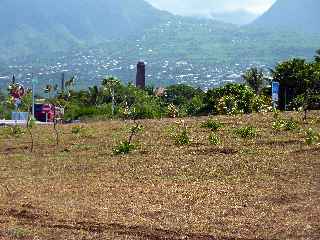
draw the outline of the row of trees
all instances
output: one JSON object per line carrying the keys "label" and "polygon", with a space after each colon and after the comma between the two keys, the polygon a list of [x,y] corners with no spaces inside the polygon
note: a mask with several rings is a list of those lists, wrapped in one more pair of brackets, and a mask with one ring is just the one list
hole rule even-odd
{"label": "row of trees", "polygon": [[263,71],[256,68],[251,69],[244,74],[244,79],[248,85],[252,87],[257,94],[260,94],[262,90],[266,90],[265,86],[269,84],[272,80],[280,83],[280,87],[279,100],[280,98],[279,106],[281,110],[293,110],[301,107],[306,110],[309,109],[318,109],[320,102],[320,48],[317,52],[313,62],[308,62],[304,59],[300,59],[296,58],[285,61],[279,64],[273,69],[270,70],[271,74],[271,78],[267,78]]}
{"label": "row of trees", "polygon": [[[271,70],[271,78],[266,75],[262,70],[255,68],[248,70],[243,77],[245,84],[228,84],[205,92],[200,89],[185,85],[174,85],[170,86],[165,89],[156,89],[149,87],[142,89],[137,88],[131,84],[127,85],[122,84],[120,80],[114,77],[107,77],[103,79],[100,86],[92,86],[87,89],[77,90],[73,89],[75,78],[73,77],[68,81],[60,92],[56,86],[47,85],[44,91],[48,101],[54,104],[65,108],[65,120],[71,120],[86,117],[94,117],[99,116],[109,118],[119,117],[124,118],[157,118],[169,116],[192,116],[212,114],[229,114],[248,113],[264,111],[271,109],[271,79],[280,83],[280,109],[298,108],[301,107],[305,109],[319,108],[320,90],[320,49],[316,55],[314,61],[308,62],[302,59],[293,59],[281,63]],[[6,104],[6,108],[0,108],[0,114],[4,115],[6,111],[8,112],[12,106]],[[1,103],[7,102],[6,96],[0,94],[0,99]]]}

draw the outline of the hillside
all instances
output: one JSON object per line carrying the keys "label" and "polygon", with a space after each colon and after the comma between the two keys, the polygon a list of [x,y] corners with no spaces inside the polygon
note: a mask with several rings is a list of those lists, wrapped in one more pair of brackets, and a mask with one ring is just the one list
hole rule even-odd
{"label": "hillside", "polygon": [[64,1],[60,0],[56,1],[48,0],[30,0],[26,1],[16,0],[2,0],[0,3],[0,51],[3,58],[15,56],[22,56],[30,54],[37,54],[45,52],[66,50],[72,47],[77,47],[84,44],[92,44],[97,43],[111,39],[125,37],[134,34],[138,34],[142,32],[147,28],[161,21],[161,19],[170,14],[157,10],[143,0],[131,1],[133,0],[72,0]]}
{"label": "hillside", "polygon": [[[241,80],[241,76],[246,69],[253,65],[266,68],[271,68],[278,62],[293,57],[312,58],[319,47],[320,36],[312,36],[297,33],[269,30],[263,30],[247,27],[241,27],[210,20],[201,20],[183,17],[171,16],[169,20],[149,28],[140,36],[136,36],[103,43],[89,47],[75,48],[70,51],[51,54],[47,52],[24,59],[19,58],[17,62],[12,63],[17,67],[8,68],[1,74],[9,76],[13,73],[21,76],[20,81],[30,81],[30,74],[34,73],[38,75],[39,80],[46,84],[49,79],[54,80],[59,84],[62,71],[68,71],[69,75],[74,74],[80,76],[77,82],[77,87],[85,88],[94,84],[100,84],[102,78],[106,75],[114,75],[126,82],[135,81],[135,65],[140,60],[147,61],[147,85],[164,86],[176,83],[185,83],[206,89],[231,81],[236,82]],[[31,72],[30,65],[34,66]]]}
{"label": "hillside", "polygon": [[116,75],[126,83],[135,80],[135,64],[140,60],[147,61],[147,83],[155,86],[179,83],[186,83],[206,89],[231,81],[235,82],[240,81],[244,70],[253,65],[267,69],[274,66],[277,62],[293,57],[312,58],[315,51],[319,48],[320,34],[307,34],[290,30],[284,30],[265,28],[254,25],[240,27],[218,21],[176,16],[157,10],[143,0],[136,1],[128,0],[71,0],[61,4],[48,0],[33,0],[29,1],[5,0],[0,3],[0,60],[2,69],[0,75],[4,80],[0,81],[0,89],[5,87],[12,74],[16,74],[18,80],[27,85],[30,81],[31,74],[35,74],[44,85],[50,80],[60,82],[62,71],[81,76],[77,83],[77,87],[81,88],[100,83],[102,77],[106,75]]}
{"label": "hillside", "polygon": [[244,25],[252,23],[258,16],[259,15],[243,10],[234,10],[236,11],[220,12],[214,12],[208,17],[214,20],[223,21],[221,22],[231,23],[237,25]]}
{"label": "hillside", "polygon": [[320,34],[320,25],[319,27],[320,19],[319,11],[320,7],[320,0],[277,0],[277,2],[263,15],[252,24],[257,27],[276,28],[280,30],[289,30],[301,32],[313,33]]}
{"label": "hillside", "polygon": [[[228,116],[217,116],[218,121],[223,123],[224,127],[218,134],[221,138],[221,144],[217,146],[209,144],[208,137],[211,131],[200,127],[207,117],[184,119],[193,142],[186,146],[177,146],[170,137],[168,129],[177,125],[177,119],[147,120],[138,121],[145,129],[134,140],[140,143],[138,149],[127,155],[113,155],[112,149],[120,141],[128,137],[128,130],[134,123],[129,121],[115,121],[84,123],[80,125],[58,125],[61,139],[60,146],[55,147],[54,132],[51,126],[37,126],[32,129],[36,141],[34,153],[29,153],[30,139],[27,133],[19,137],[2,135],[6,130],[0,127],[0,162],[1,176],[0,199],[0,239],[20,240],[103,239],[164,240],[253,239],[320,239],[319,229],[320,215],[319,203],[320,193],[319,188],[320,146],[307,146],[304,142],[304,131],[297,131],[274,132],[271,126],[274,119],[271,114],[263,114]],[[311,127],[320,132],[319,112],[312,112],[309,122],[301,122],[301,113],[286,113],[279,116],[288,119],[292,117],[299,122],[301,129],[305,130]],[[239,139],[231,132],[236,128],[248,124],[257,127],[258,135],[253,139]]]}

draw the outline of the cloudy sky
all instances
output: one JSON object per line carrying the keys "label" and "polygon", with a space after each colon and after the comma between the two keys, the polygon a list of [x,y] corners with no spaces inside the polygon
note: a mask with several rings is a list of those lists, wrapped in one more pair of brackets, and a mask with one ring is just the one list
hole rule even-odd
{"label": "cloudy sky", "polygon": [[185,15],[206,14],[212,12],[225,12],[241,10],[246,10],[256,14],[260,14],[267,10],[276,0],[146,0],[160,9],[167,10],[174,13],[179,14]]}

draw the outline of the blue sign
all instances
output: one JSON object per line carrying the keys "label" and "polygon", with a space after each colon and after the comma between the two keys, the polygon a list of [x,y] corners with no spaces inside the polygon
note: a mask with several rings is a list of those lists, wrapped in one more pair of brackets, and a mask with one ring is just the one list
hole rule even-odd
{"label": "blue sign", "polygon": [[273,106],[275,109],[278,105],[279,99],[280,83],[278,82],[272,82],[272,98]]}

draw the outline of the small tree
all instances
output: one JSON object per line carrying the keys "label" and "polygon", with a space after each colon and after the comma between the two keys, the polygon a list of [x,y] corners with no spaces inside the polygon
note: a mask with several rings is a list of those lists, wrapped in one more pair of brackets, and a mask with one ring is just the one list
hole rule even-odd
{"label": "small tree", "polygon": [[56,92],[58,90],[58,86],[57,84],[53,85],[51,84],[47,84],[45,88],[44,89],[44,93],[48,94],[48,99],[51,99],[52,95],[52,93]]}
{"label": "small tree", "polygon": [[27,130],[29,134],[31,139],[30,152],[33,152],[34,146],[34,139],[32,131],[32,127],[33,128],[35,124],[35,120],[31,114],[28,115],[27,126]]}
{"label": "small tree", "polygon": [[180,145],[189,145],[191,142],[187,125],[184,120],[177,122],[176,121],[176,126],[174,126],[169,129],[169,133],[171,137],[175,142],[175,144]]}
{"label": "small tree", "polygon": [[135,125],[130,128],[130,133],[128,139],[128,140],[120,142],[113,150],[114,155],[127,154],[129,153],[136,148],[136,145],[132,143],[134,138],[138,133],[143,131],[143,126],[137,123],[135,119],[134,122]]}
{"label": "small tree", "polygon": [[56,106],[54,106],[54,112],[53,127],[55,133],[56,145],[57,146],[59,146],[59,138],[60,140],[59,136],[59,132],[57,128],[58,122],[57,117]]}

